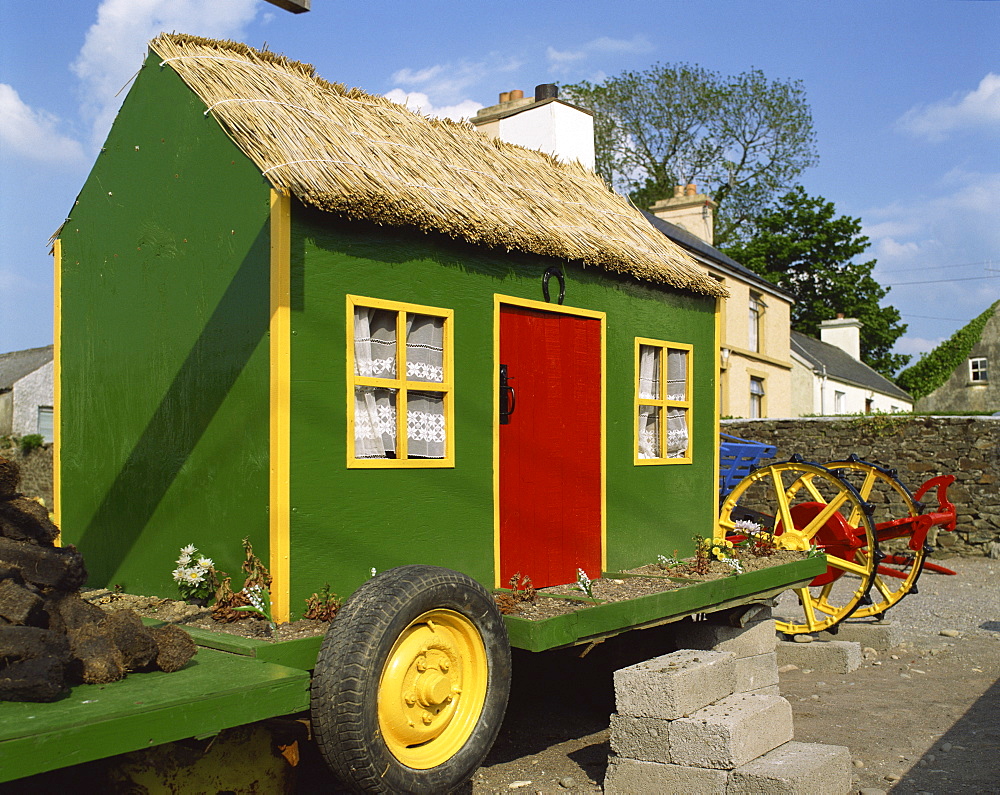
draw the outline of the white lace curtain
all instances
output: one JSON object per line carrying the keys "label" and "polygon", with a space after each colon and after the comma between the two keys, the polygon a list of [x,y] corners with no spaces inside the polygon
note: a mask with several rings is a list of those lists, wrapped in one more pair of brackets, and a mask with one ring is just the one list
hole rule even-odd
{"label": "white lace curtain", "polygon": [[[643,399],[660,400],[662,395],[668,400],[687,401],[687,352],[683,350],[665,349],[654,346],[640,345],[639,354],[639,398]],[[647,405],[640,403],[638,413],[638,453],[640,459],[677,458],[686,456],[688,445],[687,409],[683,407],[666,407],[667,448],[665,457],[661,449],[661,432],[662,410],[661,406]],[[661,362],[664,349],[667,354],[667,376],[665,397],[661,391]]]}
{"label": "white lace curtain", "polygon": [[[355,386],[355,457],[360,458],[395,458],[396,442],[398,390],[371,386]],[[397,378],[396,331],[397,312],[363,307],[356,307],[354,317],[355,375],[379,378]],[[408,389],[406,422],[408,456],[420,458],[443,458],[446,450],[445,414],[443,393]],[[406,381],[442,382],[444,378],[443,318],[423,315],[406,314]]]}

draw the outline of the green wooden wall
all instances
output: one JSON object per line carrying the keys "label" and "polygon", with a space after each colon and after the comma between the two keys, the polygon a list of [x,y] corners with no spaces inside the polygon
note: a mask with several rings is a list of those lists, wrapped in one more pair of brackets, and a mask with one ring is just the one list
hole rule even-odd
{"label": "green wooden wall", "polygon": [[62,389],[60,397],[63,537],[83,550],[92,585],[120,584],[131,591],[166,596],[178,593],[170,577],[180,546],[192,543],[229,573],[240,576],[241,539],[248,535],[265,561],[267,552],[268,436],[269,189],[252,163],[234,146],[175,73],[153,54],[140,72],[62,231]]}
{"label": "green wooden wall", "polygon": [[[541,276],[554,260],[475,248],[446,238],[341,221],[293,202],[292,269],[291,605],[300,610],[304,598],[327,582],[342,597],[353,591],[371,572],[409,563],[430,563],[464,571],[491,587],[494,578],[493,473],[493,293],[542,300]],[[569,265],[565,305],[607,312],[607,528],[609,568],[624,568],[655,561],[656,554],[691,553],[695,534],[711,535],[717,484],[714,471],[715,423],[714,300],[609,276],[601,270]],[[346,293],[453,309],[455,334],[456,464],[454,469],[346,469]],[[638,467],[633,464],[634,344],[636,335],[694,345],[694,464]]]}

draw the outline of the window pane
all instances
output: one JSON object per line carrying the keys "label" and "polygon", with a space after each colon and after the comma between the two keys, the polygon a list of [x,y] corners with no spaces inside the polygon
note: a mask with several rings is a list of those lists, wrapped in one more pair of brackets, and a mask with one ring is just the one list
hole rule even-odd
{"label": "window pane", "polygon": [[656,406],[640,405],[638,420],[638,442],[640,459],[653,459],[662,457],[660,439],[660,407]]}
{"label": "window pane", "polygon": [[363,307],[356,307],[354,328],[355,354],[355,375],[383,378],[396,378],[396,324],[397,312]]}
{"label": "window pane", "polygon": [[646,345],[639,345],[639,397],[649,399],[659,399],[661,395],[660,388],[660,348]]}
{"label": "window pane", "polygon": [[687,409],[672,407],[667,410],[667,458],[682,458],[686,456],[688,445],[687,414]]}
{"label": "window pane", "polygon": [[407,433],[409,458],[444,458],[446,454],[446,438],[444,393],[409,391],[407,395]]}
{"label": "window pane", "polygon": [[406,349],[406,360],[407,378],[411,380],[437,382],[444,382],[444,334],[444,318],[424,315],[407,314]]}
{"label": "window pane", "polygon": [[360,459],[371,458],[395,458],[396,418],[396,390],[377,388],[365,386],[355,386],[355,414],[354,419],[355,457]]}
{"label": "window pane", "polygon": [[49,406],[39,406],[37,410],[37,433],[43,436],[45,442],[53,442],[53,408]]}
{"label": "window pane", "polygon": [[687,372],[687,351],[670,349],[667,356],[668,362],[668,371],[667,399],[674,400],[686,400]]}

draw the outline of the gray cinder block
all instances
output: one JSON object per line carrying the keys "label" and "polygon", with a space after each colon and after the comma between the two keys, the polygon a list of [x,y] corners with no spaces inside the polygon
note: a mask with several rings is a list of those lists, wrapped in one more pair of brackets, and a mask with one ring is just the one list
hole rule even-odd
{"label": "gray cinder block", "polygon": [[666,763],[670,762],[668,735],[670,721],[661,718],[639,717],[625,717],[612,713],[610,721],[610,743],[612,751],[621,757],[645,761]]}
{"label": "gray cinder block", "polygon": [[819,638],[826,640],[846,641],[859,643],[862,648],[869,647],[879,651],[886,651],[899,645],[902,641],[902,632],[900,626],[890,621],[878,622],[855,622],[848,620],[837,625],[838,630],[836,634],[825,632],[819,633]]}
{"label": "gray cinder block", "polygon": [[643,761],[617,757],[612,757],[609,762],[604,785],[604,795],[636,795],[640,793],[697,793],[701,795],[724,795],[727,791],[728,771]]}
{"label": "gray cinder block", "polygon": [[671,721],[669,735],[671,761],[675,764],[723,769],[733,769],[791,740],[793,736],[791,705],[781,696],[742,694],[735,694],[702,709],[687,717]]}
{"label": "gray cinder block", "polygon": [[758,795],[763,792],[772,795],[844,795],[852,791],[851,761],[850,750],[846,747],[793,741],[785,744],[733,770],[730,775],[728,795]]}
{"label": "gray cinder block", "polygon": [[778,685],[779,680],[777,661],[777,656],[775,652],[739,658],[735,662],[735,693],[755,691],[766,687]]}
{"label": "gray cinder block", "polygon": [[738,658],[768,653],[775,650],[776,639],[774,621],[770,619],[749,624],[745,627],[735,627],[703,621],[679,624],[674,635],[676,644],[682,648],[731,652]]}
{"label": "gray cinder block", "polygon": [[615,671],[614,677],[617,711],[620,716],[672,719],[688,715],[734,692],[734,657],[731,653],[723,652],[680,650]]}
{"label": "gray cinder block", "polygon": [[809,643],[798,643],[790,641],[779,641],[777,648],[777,659],[779,666],[794,664],[800,667],[831,673],[849,673],[860,667],[862,661],[861,648],[859,642],[839,641],[816,641]]}

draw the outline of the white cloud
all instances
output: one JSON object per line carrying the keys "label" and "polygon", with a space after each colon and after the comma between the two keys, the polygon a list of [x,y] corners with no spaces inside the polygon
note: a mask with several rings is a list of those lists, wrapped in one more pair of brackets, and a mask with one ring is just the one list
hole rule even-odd
{"label": "white cloud", "polygon": [[645,36],[637,35],[629,39],[616,39],[608,37],[599,37],[588,42],[576,49],[570,50],[558,50],[551,46],[546,49],[551,72],[559,74],[568,74],[573,66],[596,55],[613,54],[635,54],[648,52],[652,50],[653,46]]}
{"label": "white cloud", "polygon": [[947,100],[927,105],[914,106],[896,122],[900,128],[914,135],[936,142],[944,140],[948,134],[956,130],[979,127],[991,127],[1000,129],[1000,75],[990,72],[980,82],[976,89],[963,93],[957,93]]}
{"label": "white cloud", "polygon": [[948,337],[942,337],[931,339],[916,337],[903,336],[897,340],[893,348],[894,352],[914,356],[911,364],[915,362],[920,354],[928,353],[944,341]]}
{"label": "white cloud", "polygon": [[427,94],[419,92],[406,92],[401,89],[397,88],[385,94],[387,98],[425,115],[434,117],[447,118],[457,121],[473,117],[483,104],[467,99],[453,105],[435,106],[430,100]]}
{"label": "white cloud", "polygon": [[50,163],[82,163],[85,158],[79,142],[58,132],[60,120],[46,111],[33,109],[23,101],[16,90],[8,84],[0,84],[0,142],[8,151],[33,160]]}
{"label": "white cloud", "polygon": [[401,91],[403,95],[419,92],[428,96],[436,103],[444,105],[457,105],[472,101],[467,99],[470,89],[487,81],[493,81],[488,87],[490,93],[508,90],[512,87],[500,84],[500,78],[504,79],[522,66],[524,62],[514,57],[491,52],[485,59],[473,62],[469,61],[434,65],[420,69],[403,68],[392,74],[392,82],[398,85],[392,91]]}
{"label": "white cloud", "polygon": [[205,2],[201,0],[103,0],[97,12],[97,21],[87,32],[84,44],[71,68],[81,81],[83,114],[92,125],[92,145],[99,146],[104,139],[123,98],[119,93],[139,68],[145,54],[147,42],[161,32],[188,32],[215,38],[242,38],[243,29],[256,16],[257,0],[226,0],[222,2]]}

